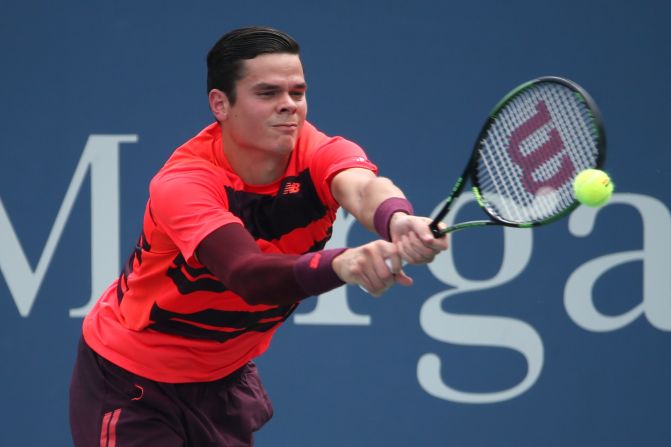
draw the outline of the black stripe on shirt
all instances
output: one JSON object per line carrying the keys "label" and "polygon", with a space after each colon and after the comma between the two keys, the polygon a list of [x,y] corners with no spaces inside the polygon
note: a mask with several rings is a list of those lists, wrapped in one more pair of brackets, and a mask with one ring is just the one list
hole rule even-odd
{"label": "black stripe on shirt", "polygon": [[205,267],[197,268],[188,265],[181,253],[176,256],[171,266],[166,272],[166,276],[170,277],[180,293],[184,295],[198,291],[221,292],[228,290],[224,284],[220,281]]}
{"label": "black stripe on shirt", "polygon": [[276,240],[295,229],[305,227],[311,223],[320,219],[326,215],[327,209],[319,198],[307,168],[296,176],[284,178],[276,195],[259,194],[242,191],[237,191],[230,187],[226,187],[230,211],[241,219],[245,226],[255,239]]}
{"label": "black stripe on shirt", "polygon": [[[267,310],[254,312],[240,311],[226,311],[210,309],[187,314],[178,313],[162,309],[154,302],[149,319],[156,322],[148,326],[153,330],[191,338],[214,340],[222,342],[238,336],[250,331],[263,332],[286,320],[296,308],[297,304],[275,307]],[[202,324],[229,330],[224,331],[212,329],[206,329],[190,324],[190,322]]]}

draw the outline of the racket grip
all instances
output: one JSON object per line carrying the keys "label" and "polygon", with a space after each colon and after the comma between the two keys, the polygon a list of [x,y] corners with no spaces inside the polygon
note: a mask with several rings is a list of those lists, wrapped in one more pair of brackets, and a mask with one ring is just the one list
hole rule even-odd
{"label": "racket grip", "polygon": [[437,223],[433,222],[429,225],[430,229],[434,237],[434,238],[439,239],[444,237],[446,233],[438,228]]}

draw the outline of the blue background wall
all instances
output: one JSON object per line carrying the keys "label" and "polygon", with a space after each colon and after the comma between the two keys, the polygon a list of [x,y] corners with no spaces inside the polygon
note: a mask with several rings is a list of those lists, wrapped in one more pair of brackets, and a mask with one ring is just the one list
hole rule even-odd
{"label": "blue background wall", "polygon": [[[464,446],[669,445],[671,402],[671,260],[669,105],[671,98],[670,5],[662,1],[405,1],[169,2],[39,1],[4,1],[0,6],[0,200],[11,225],[0,228],[0,446],[71,445],[67,419],[67,389],[82,319],[70,311],[87,304],[93,288],[94,240],[113,241],[124,261],[138,233],[148,181],[172,150],[211,121],[205,97],[204,55],[221,33],[244,24],[268,24],[287,31],[301,42],[309,89],[309,119],[328,133],[348,136],[365,147],[370,157],[406,191],[418,212],[429,215],[444,197],[460,171],[486,113],[511,87],[542,74],[571,77],[591,92],[603,111],[609,140],[608,168],[618,187],[613,203],[595,213],[582,208],[569,219],[534,231],[473,230],[455,235],[450,254],[442,255],[431,268],[409,268],[415,287],[394,289],[381,299],[372,299],[353,286],[332,299],[363,319],[363,324],[344,324],[342,308],[329,314],[342,324],[305,324],[318,300],[306,302],[278,333],[269,352],[258,361],[277,414],[256,438],[258,446]],[[118,149],[118,203],[97,200],[92,175],[86,174],[65,217],[51,257],[31,280],[24,272],[36,270],[90,135],[136,135],[137,142],[111,146]],[[119,229],[101,240],[92,234],[93,203],[119,212]],[[442,369],[431,385],[421,385],[417,366],[428,352],[439,356]],[[490,403],[468,403],[441,395],[439,384],[472,396],[493,395]],[[9,288],[23,278],[23,287],[41,282],[30,307]],[[372,238],[359,227],[339,227],[350,245]],[[503,263],[514,270],[506,280],[493,280]],[[15,253],[18,240],[28,265]],[[477,211],[467,204],[459,218]],[[516,239],[504,245],[504,234]],[[509,397],[499,394],[518,387]]]}

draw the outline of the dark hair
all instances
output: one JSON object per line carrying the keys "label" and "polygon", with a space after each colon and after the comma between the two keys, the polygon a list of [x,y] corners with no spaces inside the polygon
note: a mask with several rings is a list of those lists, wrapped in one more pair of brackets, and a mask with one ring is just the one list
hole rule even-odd
{"label": "dark hair", "polygon": [[299,54],[300,48],[297,42],[291,37],[285,33],[268,27],[245,27],[228,32],[218,40],[208,53],[207,58],[207,93],[213,89],[218,89],[224,92],[231,103],[235,103],[236,96],[235,87],[236,82],[244,76],[242,72],[242,64],[243,60],[251,59],[261,54],[280,53]]}

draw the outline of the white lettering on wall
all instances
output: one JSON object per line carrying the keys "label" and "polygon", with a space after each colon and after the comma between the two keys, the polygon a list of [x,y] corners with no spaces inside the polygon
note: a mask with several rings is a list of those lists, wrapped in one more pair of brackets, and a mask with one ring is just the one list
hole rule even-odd
{"label": "white lettering on wall", "polygon": [[[482,393],[461,391],[445,383],[441,376],[441,368],[446,368],[437,354],[428,352],[420,357],[417,367],[417,377],[420,385],[428,394],[441,399],[464,403],[476,403],[480,404],[498,402],[514,398],[531,388],[540,375],[544,360],[544,350],[541,338],[534,328],[522,321],[506,317],[454,314],[445,311],[442,307],[443,300],[461,294],[489,289],[502,285],[512,280],[524,271],[530,259],[532,251],[532,232],[527,230],[504,228],[504,251],[502,263],[496,275],[490,279],[474,281],[463,277],[456,268],[454,260],[454,248],[439,255],[429,267],[434,276],[453,289],[435,294],[427,299],[420,310],[420,325],[427,335],[442,342],[465,346],[483,346],[512,349],[523,355],[527,363],[527,372],[522,381],[511,387],[500,391]],[[445,223],[451,225],[460,208],[475,199],[471,195],[459,197]]]}
{"label": "white lettering on wall", "polygon": [[91,248],[92,260],[91,277],[92,289],[90,298],[84,306],[70,310],[70,317],[83,317],[105,288],[119,272],[119,149],[121,143],[134,143],[138,141],[137,135],[90,135],[51,229],[47,240],[35,269],[33,270],[4,206],[0,198],[0,270],[4,276],[11,295],[21,316],[28,317],[47,271],[86,175],[89,169],[91,174]]}
{"label": "white lettering on wall", "polygon": [[[429,297],[420,308],[419,323],[426,335],[441,342],[462,346],[494,347],[514,350],[524,357],[527,367],[525,377],[508,388],[486,392],[465,391],[446,383],[447,364],[437,353],[427,352],[418,359],[416,372],[418,383],[425,392],[437,398],[460,403],[493,403],[512,399],[528,391],[538,380],[544,364],[544,346],[538,332],[526,322],[513,318],[489,315],[468,315],[452,313],[443,308],[445,300],[460,295],[496,288],[513,280],[524,272],[530,260],[533,248],[533,231],[503,228],[503,256],[497,273],[490,278],[474,280],[465,277],[457,270],[455,259],[458,255],[453,248],[441,254],[428,267],[432,274],[448,288]],[[643,230],[642,249],[603,255],[581,264],[567,279],[564,291],[564,307],[574,323],[585,330],[599,332],[619,330],[644,315],[652,326],[660,330],[671,331],[671,215],[667,207],[657,199],[643,195],[619,193],[614,195],[609,205],[631,206],[640,214]],[[69,310],[70,317],[82,317],[89,311],[102,292],[119,273],[119,217],[121,206],[119,198],[119,152],[121,144],[138,142],[138,135],[90,135],[71,180],[35,269],[31,266],[1,199],[0,208],[0,268],[21,317],[29,316],[85,178],[90,171],[91,199],[91,293],[84,305]],[[632,262],[641,262],[643,267],[640,303],[619,315],[605,315],[596,308],[593,295],[594,286],[606,273],[617,267]],[[371,326],[371,315],[356,314],[349,306],[347,293],[350,287],[341,287],[317,297],[316,306],[312,311],[294,315],[294,323],[301,325],[342,325]],[[575,237],[588,237],[595,228],[597,216],[604,208],[579,207],[568,219],[568,229]],[[340,209],[329,247],[347,246],[348,236],[356,220]],[[473,201],[473,196],[466,194],[456,201],[446,223],[450,225],[462,207]]]}
{"label": "white lettering on wall", "polygon": [[[565,307],[570,318],[579,326],[587,330],[596,332],[613,331],[626,326],[642,315],[646,316],[651,325],[658,329],[666,331],[671,331],[671,216],[668,209],[663,203],[649,196],[619,193],[614,195],[609,205],[623,204],[635,208],[640,214],[643,226],[643,249],[610,254],[590,260],[579,267],[570,275],[565,286],[564,299]],[[616,267],[631,262],[642,262],[643,279],[640,303],[621,315],[612,316],[601,313],[595,306],[592,291],[599,278],[608,271]],[[592,233],[600,208],[579,207],[571,216],[569,222],[569,229],[572,234],[579,237],[585,237]],[[622,229],[622,238],[627,236],[626,229]]]}
{"label": "white lettering on wall", "polygon": [[[371,324],[371,317],[367,315],[362,315],[354,313],[349,307],[347,299],[347,292],[351,286],[337,288],[321,295],[317,299],[316,307],[310,312],[302,314],[295,314],[294,319],[294,324],[305,325],[354,325],[358,326]],[[333,229],[333,234],[326,247],[346,247],[349,232],[356,219],[351,215],[347,215],[341,207],[338,211]]]}

